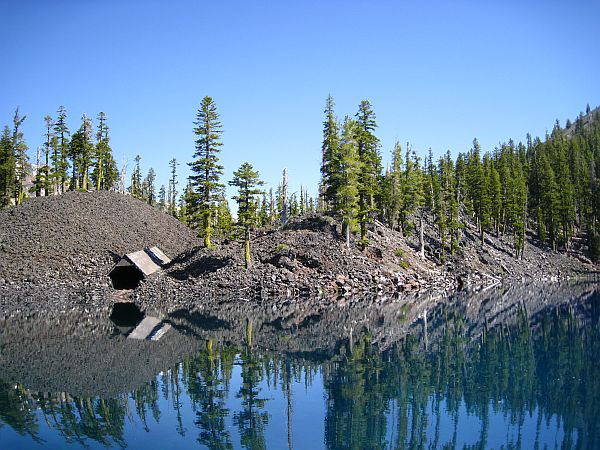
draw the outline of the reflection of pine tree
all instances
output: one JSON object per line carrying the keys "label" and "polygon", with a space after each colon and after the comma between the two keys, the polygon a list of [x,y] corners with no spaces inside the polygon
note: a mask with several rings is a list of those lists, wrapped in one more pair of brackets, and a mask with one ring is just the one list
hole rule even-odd
{"label": "reflection of pine tree", "polygon": [[242,353],[242,384],[236,397],[242,399],[242,410],[234,414],[233,419],[234,424],[238,427],[240,435],[241,446],[250,449],[255,449],[266,448],[265,437],[265,428],[269,419],[269,415],[266,411],[262,411],[265,407],[266,399],[259,397],[260,391],[259,384],[262,380],[262,371],[260,361],[248,345]]}
{"label": "reflection of pine tree", "polygon": [[229,414],[229,409],[224,405],[228,395],[228,388],[225,384],[221,359],[213,347],[213,340],[208,340],[207,345],[207,351],[194,359],[193,368],[193,373],[198,374],[193,384],[194,392],[194,398],[198,405],[197,417],[195,423],[201,430],[197,441],[211,449],[228,449],[233,448],[229,433],[226,428],[225,420]]}
{"label": "reflection of pine tree", "polygon": [[39,435],[39,427],[35,412],[26,405],[26,395],[25,388],[21,385],[15,385],[0,380],[0,429],[4,423],[8,425],[21,436],[28,435],[36,442],[41,443],[42,441]]}
{"label": "reflection of pine tree", "polygon": [[325,430],[325,438],[328,448],[386,448],[386,426],[387,420],[385,414],[388,402],[384,393],[380,377],[381,365],[380,355],[371,353],[369,339],[363,339],[356,346],[347,362],[333,362],[324,382],[328,395],[326,407]]}

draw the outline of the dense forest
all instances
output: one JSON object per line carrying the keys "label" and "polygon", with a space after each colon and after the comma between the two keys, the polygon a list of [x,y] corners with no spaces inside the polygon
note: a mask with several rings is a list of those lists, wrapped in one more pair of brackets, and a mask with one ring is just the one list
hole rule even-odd
{"label": "dense forest", "polygon": [[31,163],[21,125],[26,118],[16,109],[11,127],[5,125],[0,140],[0,208],[18,204],[32,196],[57,195],[69,190],[113,190],[130,194],[176,217],[198,231],[206,247],[213,246],[212,239],[234,235],[244,238],[248,265],[250,230],[284,223],[291,217],[316,212],[330,214],[341,220],[348,245],[352,234],[358,232],[362,248],[368,246],[367,229],[370,222],[377,220],[406,235],[419,234],[423,254],[423,232],[426,222],[435,227],[441,260],[461,250],[463,227],[474,223],[484,246],[486,234],[512,236],[515,258],[523,258],[527,235],[555,251],[583,250],[596,263],[600,258],[600,110],[587,108],[574,122],[568,121],[563,129],[557,120],[551,132],[542,139],[527,135],[525,142],[506,141],[492,150],[483,151],[475,138],[471,149],[454,156],[449,152],[435,159],[430,149],[421,155],[407,143],[403,148],[398,141],[391,152],[391,164],[383,168],[375,111],[367,100],[362,101],[355,115],[337,119],[333,97],[328,96],[324,113],[321,176],[317,199],[311,198],[303,187],[299,195],[289,194],[286,169],[277,188],[264,189],[259,173],[246,161],[227,182],[239,190],[233,198],[238,204],[238,213],[234,220],[224,191],[223,168],[219,163],[222,129],[215,103],[211,97],[203,98],[194,123],[195,151],[189,166],[192,172],[183,191],[178,193],[178,160],[170,160],[168,186],[155,187],[156,173],[152,167],[143,177],[139,154],[128,180],[125,166],[119,169],[112,154],[106,114],[98,113],[95,129],[90,118],[84,115],[78,129],[71,134],[67,126],[65,107],[59,107],[56,118],[45,116],[45,141],[38,147],[36,162]]}

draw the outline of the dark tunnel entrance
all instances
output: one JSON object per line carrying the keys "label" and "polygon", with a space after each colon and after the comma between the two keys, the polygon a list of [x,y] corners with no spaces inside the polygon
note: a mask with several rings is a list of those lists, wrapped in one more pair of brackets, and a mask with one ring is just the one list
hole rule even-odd
{"label": "dark tunnel entrance", "polygon": [[118,290],[130,289],[134,289],[138,287],[140,282],[144,277],[141,271],[132,264],[127,265],[118,265],[110,272],[109,276],[111,279],[113,287]]}

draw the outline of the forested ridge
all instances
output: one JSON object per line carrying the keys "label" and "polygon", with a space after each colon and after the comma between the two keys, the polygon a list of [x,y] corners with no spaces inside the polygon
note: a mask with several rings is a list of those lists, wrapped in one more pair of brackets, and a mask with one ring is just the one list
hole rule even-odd
{"label": "forested ridge", "polygon": [[[483,246],[486,234],[510,236],[514,244],[514,257],[523,258],[528,238],[555,251],[579,251],[597,263],[600,257],[600,109],[589,109],[562,127],[557,120],[551,132],[541,139],[527,135],[524,143],[509,139],[493,149],[483,150],[475,138],[471,148],[454,155],[449,151],[435,158],[431,150],[418,152],[408,143],[395,143],[388,166],[383,166],[375,112],[369,101],[363,99],[356,114],[338,119],[333,98],[329,96],[326,102],[321,153],[321,179],[316,200],[302,187],[299,196],[288,192],[287,170],[276,188],[264,189],[259,173],[247,161],[235,172],[233,180],[225,180],[218,156],[223,147],[221,125],[215,103],[211,97],[204,97],[197,113],[194,130],[197,137],[192,161],[188,163],[192,173],[182,193],[178,192],[178,160],[170,160],[168,186],[155,187],[156,172],[152,167],[143,178],[138,154],[130,178],[124,166],[120,171],[112,154],[106,114],[98,113],[95,127],[85,114],[77,131],[70,133],[66,121],[66,109],[60,106],[56,118],[45,116],[45,141],[39,145],[35,163],[31,163],[21,126],[25,118],[17,108],[11,126],[5,125],[0,140],[0,208],[18,204],[30,196],[57,195],[69,190],[111,190],[130,194],[174,216],[198,231],[208,249],[214,245],[211,238],[240,237],[245,241],[246,267],[250,266],[250,231],[285,223],[290,217],[319,212],[340,218],[347,246],[355,233],[360,248],[369,246],[367,228],[375,219],[406,235],[420,234],[420,252],[424,258],[423,223],[433,224],[437,235],[436,256],[442,261],[460,251],[465,227],[476,225]],[[233,198],[238,204],[237,219],[231,213],[224,189],[226,182],[239,189]]]}

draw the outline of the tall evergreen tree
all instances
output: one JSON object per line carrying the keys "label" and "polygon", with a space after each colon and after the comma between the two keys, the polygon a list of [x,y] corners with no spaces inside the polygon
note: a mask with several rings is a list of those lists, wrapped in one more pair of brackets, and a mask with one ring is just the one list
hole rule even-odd
{"label": "tall evergreen tree", "polygon": [[359,198],[358,215],[358,219],[360,224],[361,244],[365,249],[368,244],[367,233],[367,225],[372,219],[371,214],[376,211],[375,198],[378,195],[380,187],[378,182],[381,172],[381,158],[379,154],[379,139],[373,134],[377,125],[375,119],[375,115],[369,101],[363,100],[359,106],[359,110],[356,115],[355,139],[357,144],[358,155],[360,163],[360,170],[358,180],[358,194]]}
{"label": "tall evergreen tree", "polygon": [[131,177],[131,183],[129,189],[129,191],[134,198],[142,199],[142,178],[140,166],[140,162],[141,158],[140,155],[136,155],[135,159],[134,157],[135,165]]}
{"label": "tall evergreen tree", "polygon": [[401,212],[405,188],[404,184],[406,179],[403,173],[403,169],[402,150],[399,142],[396,141],[392,154],[392,161],[391,166],[385,175],[383,185],[383,200],[386,218],[389,226],[393,229],[398,229],[402,230],[402,225]]}
{"label": "tall evergreen tree", "polygon": [[150,206],[154,206],[156,199],[156,189],[155,184],[156,174],[153,168],[150,168],[143,182],[144,189],[143,200],[147,202]]}
{"label": "tall evergreen tree", "polygon": [[69,153],[72,163],[72,167],[71,190],[81,189],[85,190],[89,190],[89,172],[92,164],[94,152],[94,146],[92,140],[92,133],[93,133],[91,120],[83,113],[82,120],[82,124],[78,130],[73,134],[69,147]]}
{"label": "tall evergreen tree", "polygon": [[218,202],[217,212],[216,213],[215,228],[217,231],[217,235],[222,238],[228,238],[231,234],[233,230],[234,226],[233,218],[229,207],[229,203],[226,198],[224,194],[222,194]]}
{"label": "tall evergreen tree", "polygon": [[166,189],[164,185],[161,185],[161,186],[158,193],[158,201],[157,206],[161,211],[165,212],[167,207],[167,203],[166,199],[167,195]]}
{"label": "tall evergreen tree", "polygon": [[211,241],[212,229],[212,218],[216,210],[216,201],[225,186],[220,181],[220,177],[223,173],[223,167],[218,164],[218,154],[222,145],[220,139],[222,128],[215,104],[211,97],[205,96],[202,101],[196,117],[194,132],[198,137],[196,141],[196,151],[194,155],[195,160],[189,164],[193,173],[191,179],[195,195],[193,199],[191,213],[194,219],[194,225],[200,228],[200,233],[204,239],[204,244],[206,248],[212,247]]}
{"label": "tall evergreen tree", "polygon": [[115,187],[118,176],[118,172],[116,164],[112,154],[112,150],[109,143],[109,128],[106,122],[106,116],[104,112],[100,112],[98,116],[98,124],[96,136],[95,157],[95,163],[92,175],[92,179],[97,190],[108,190]]}
{"label": "tall evergreen tree", "polygon": [[238,195],[233,197],[236,201],[238,205],[238,212],[237,225],[243,233],[244,241],[244,255],[246,270],[250,267],[251,263],[250,242],[250,230],[256,226],[258,221],[257,208],[257,196],[263,192],[259,187],[265,183],[260,179],[258,171],[255,172],[251,164],[244,162],[234,174],[234,178],[228,183],[238,188]]}
{"label": "tall evergreen tree", "polygon": [[54,131],[57,139],[52,158],[53,172],[53,176],[56,192],[64,193],[67,185],[67,173],[69,166],[68,159],[70,144],[70,134],[66,122],[66,111],[63,105],[58,108],[58,115],[56,120],[54,123]]}
{"label": "tall evergreen tree", "polygon": [[337,172],[335,166],[335,161],[339,147],[339,126],[334,111],[334,100],[330,94],[327,98],[325,112],[326,117],[323,123],[323,136],[322,151],[321,174],[321,181],[319,189],[319,202],[321,209],[326,210],[330,208],[335,209],[335,205],[337,185]]}
{"label": "tall evergreen tree", "polygon": [[336,211],[342,219],[342,231],[345,238],[346,246],[350,248],[350,232],[356,220],[358,203],[358,179],[360,168],[360,163],[357,152],[356,133],[355,129],[357,125],[355,121],[346,116],[342,127],[341,142],[339,151],[336,156],[336,170],[338,174],[338,182],[335,205],[337,209]]}
{"label": "tall evergreen tree", "polygon": [[168,191],[168,213],[176,218],[177,212],[176,201],[178,192],[177,191],[177,183],[178,185],[177,176],[177,160],[174,158],[169,161],[170,175]]}
{"label": "tall evergreen tree", "polygon": [[38,172],[41,172],[43,179],[43,187],[44,195],[48,196],[53,189],[53,183],[50,165],[50,161],[52,150],[56,147],[57,143],[56,137],[54,133],[54,122],[51,116],[49,114],[43,118],[46,126],[46,134],[45,132],[46,139],[44,145],[44,163],[42,167],[38,168]]}
{"label": "tall evergreen tree", "polygon": [[15,172],[16,168],[12,142],[12,138],[10,130],[8,126],[4,126],[2,134],[0,138],[0,209],[9,205],[14,197],[15,179]]}
{"label": "tall evergreen tree", "polygon": [[13,120],[12,146],[15,163],[15,182],[14,197],[16,205],[20,204],[23,200],[26,194],[24,188],[26,178],[29,172],[29,158],[27,154],[28,147],[25,142],[21,126],[27,116],[21,116],[19,112],[19,108],[17,108],[14,115]]}

